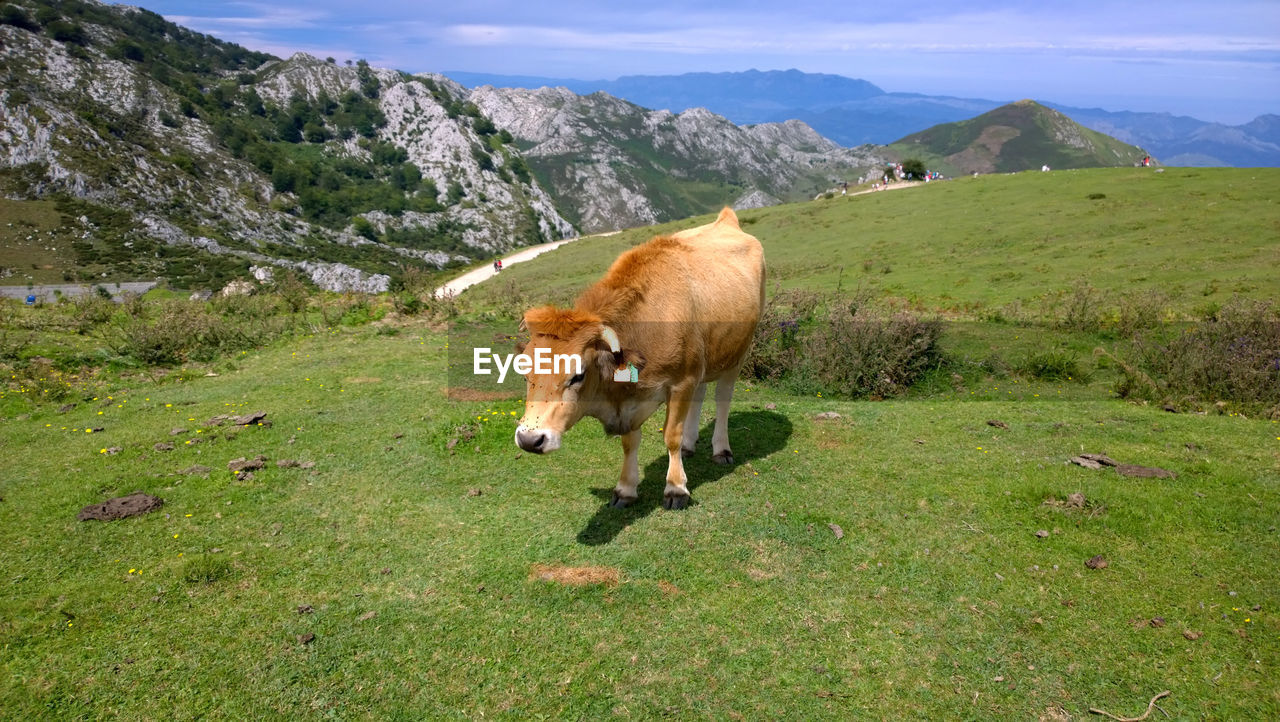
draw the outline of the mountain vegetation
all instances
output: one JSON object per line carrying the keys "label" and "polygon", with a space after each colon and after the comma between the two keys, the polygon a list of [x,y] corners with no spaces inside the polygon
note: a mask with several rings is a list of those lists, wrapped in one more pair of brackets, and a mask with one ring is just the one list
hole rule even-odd
{"label": "mountain vegetation", "polygon": [[4,5],[0,35],[9,63],[2,99],[7,110],[0,128],[0,185],[11,198],[54,201],[62,215],[52,238],[61,249],[64,279],[166,277],[184,285],[218,285],[258,264],[293,268],[323,287],[381,291],[411,267],[437,267],[572,233],[572,228],[528,174],[517,148],[449,80],[374,68],[364,62],[343,66],[302,55],[282,60],[182,28],[147,10],[86,2],[21,0]]}
{"label": "mountain vegetation", "polygon": [[1145,151],[1083,127],[1061,113],[1030,100],[1023,100],[996,109],[969,120],[939,125],[901,139],[887,147],[887,151],[900,159],[914,158],[922,160],[931,169],[950,175],[999,172],[1014,172],[1047,166],[1058,169],[1121,166],[1132,166],[1148,155]]}

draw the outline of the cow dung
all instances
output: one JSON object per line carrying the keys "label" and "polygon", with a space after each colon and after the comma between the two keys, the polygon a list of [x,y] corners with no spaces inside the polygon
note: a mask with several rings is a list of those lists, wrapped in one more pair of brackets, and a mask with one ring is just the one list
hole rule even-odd
{"label": "cow dung", "polygon": [[141,492],[137,492],[128,496],[113,498],[101,503],[87,505],[78,513],[77,518],[81,521],[93,520],[106,521],[111,521],[139,515],[153,511],[161,507],[164,503],[162,499]]}

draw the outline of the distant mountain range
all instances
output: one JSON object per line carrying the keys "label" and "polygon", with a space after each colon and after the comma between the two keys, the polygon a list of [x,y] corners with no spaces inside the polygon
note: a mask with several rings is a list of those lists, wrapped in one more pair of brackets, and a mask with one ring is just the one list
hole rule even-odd
{"label": "distant mountain range", "polygon": [[[1009,101],[886,92],[868,81],[833,75],[795,71],[750,71],[729,73],[695,73],[667,76],[626,76],[610,81],[514,76],[461,72],[444,73],[466,87],[493,85],[497,87],[564,87],[583,95],[601,90],[647,108],[679,111],[702,106],[739,124],[801,120],[840,145],[887,144],[938,124],[966,120],[1004,105]],[[1042,104],[1060,111],[1084,126],[1146,149],[1166,165],[1251,167],[1280,165],[1280,115],[1268,114],[1242,125],[1232,126],[1166,113],[1133,112],[1074,107],[1041,100]]]}

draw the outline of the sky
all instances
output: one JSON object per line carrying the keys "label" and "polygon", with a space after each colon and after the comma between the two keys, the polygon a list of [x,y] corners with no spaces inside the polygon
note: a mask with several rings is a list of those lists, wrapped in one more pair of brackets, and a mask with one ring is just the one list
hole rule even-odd
{"label": "sky", "polygon": [[341,61],[364,58],[374,65],[416,73],[459,71],[585,79],[613,79],[621,75],[796,69],[865,79],[888,91],[1006,100],[1028,98],[1082,107],[1171,113],[1231,124],[1244,123],[1263,113],[1280,113],[1280,3],[1276,0],[1129,0],[1069,0],[967,3],[944,0],[843,0],[647,1],[429,0],[304,0],[244,1],[144,0],[140,5],[192,29],[283,57],[300,51]]}

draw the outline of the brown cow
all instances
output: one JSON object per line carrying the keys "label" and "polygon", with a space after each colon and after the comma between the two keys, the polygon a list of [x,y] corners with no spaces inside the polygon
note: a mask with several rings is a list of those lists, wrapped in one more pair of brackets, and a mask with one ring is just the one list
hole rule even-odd
{"label": "brown cow", "polygon": [[726,465],[733,462],[727,431],[727,419],[735,380],[750,345],[764,303],[764,249],[756,238],[743,232],[733,211],[726,207],[712,224],[653,239],[620,255],[601,280],[582,293],[572,309],[541,307],[526,312],[523,321],[531,336],[524,353],[576,354],[582,358],[582,373],[527,373],[526,409],[515,434],[516,444],[525,451],[544,454],[560,447],[561,435],[584,416],[599,418],[608,434],[621,436],[626,459],[610,505],[621,509],[636,499],[639,480],[638,455],[642,425],[664,401],[668,406],[663,432],[669,458],[663,506],[668,509],[683,509],[690,500],[681,456],[693,453],[698,436],[700,413],[708,382],[716,381],[716,419],[713,436],[713,460]]}

